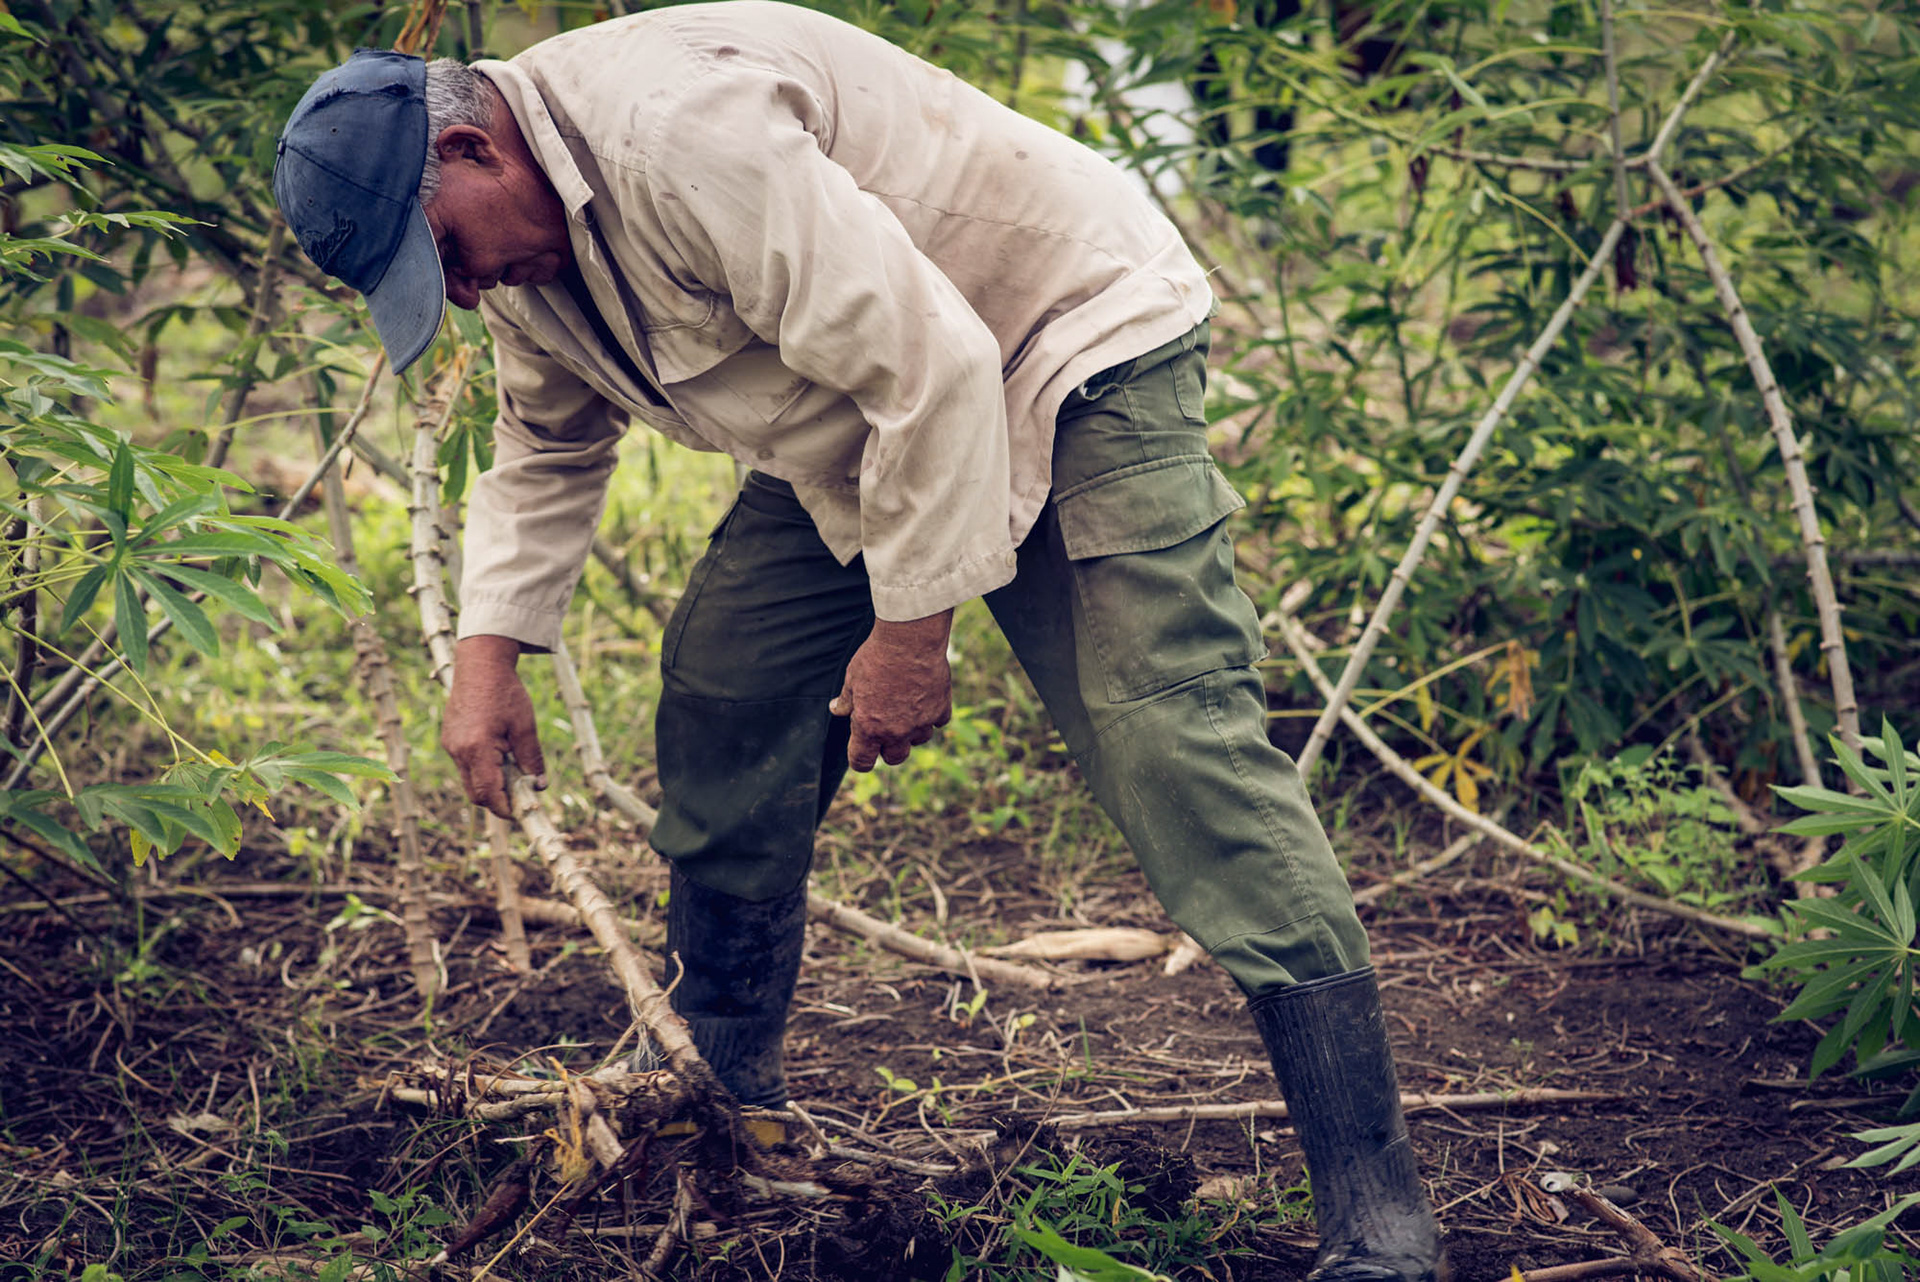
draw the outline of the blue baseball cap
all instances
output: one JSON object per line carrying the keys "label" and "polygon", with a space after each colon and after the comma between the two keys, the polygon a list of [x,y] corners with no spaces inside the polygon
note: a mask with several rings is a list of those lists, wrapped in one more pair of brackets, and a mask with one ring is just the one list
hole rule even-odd
{"label": "blue baseball cap", "polygon": [[396,374],[425,353],[439,331],[445,308],[445,284],[437,246],[417,194],[427,151],[426,63],[420,58],[387,51],[359,48],[346,63],[323,74],[300,99],[280,136],[273,178],[275,197],[298,243],[314,264],[364,295],[377,332]]}

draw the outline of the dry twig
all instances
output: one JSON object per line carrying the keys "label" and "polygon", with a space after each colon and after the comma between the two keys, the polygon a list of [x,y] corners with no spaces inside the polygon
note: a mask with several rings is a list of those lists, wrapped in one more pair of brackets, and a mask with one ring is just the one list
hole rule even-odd
{"label": "dry twig", "polygon": [[[1048,1124],[1060,1130],[1080,1130],[1148,1122],[1188,1122],[1213,1120],[1286,1119],[1290,1114],[1283,1099],[1234,1103],[1166,1106],[1071,1114],[1048,1119]],[[1458,1094],[1404,1092],[1401,1097],[1403,1111],[1410,1113],[1426,1110],[1466,1111],[1612,1101],[1622,1097],[1620,1092],[1532,1088],[1520,1088],[1515,1090]]]}
{"label": "dry twig", "polygon": [[1563,1195],[1575,1201],[1626,1240],[1632,1253],[1628,1257],[1588,1261],[1533,1270],[1520,1275],[1525,1282],[1585,1282],[1589,1279],[1620,1276],[1657,1277],[1676,1282],[1713,1282],[1711,1276],[1698,1269],[1681,1250],[1663,1245],[1655,1235],[1625,1210],[1590,1190],[1576,1187],[1565,1190]]}
{"label": "dry twig", "polygon": [[1035,990],[1046,990],[1060,982],[1059,977],[1036,968],[986,958],[931,941],[811,891],[808,897],[809,917],[862,937],[900,955],[952,973]]}

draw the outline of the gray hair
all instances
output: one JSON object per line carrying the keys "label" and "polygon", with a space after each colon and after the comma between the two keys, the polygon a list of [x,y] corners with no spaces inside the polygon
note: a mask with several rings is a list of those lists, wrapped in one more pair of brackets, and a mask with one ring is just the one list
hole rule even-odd
{"label": "gray hair", "polygon": [[456,59],[440,58],[429,63],[426,69],[425,91],[428,145],[417,197],[424,208],[436,197],[440,184],[440,158],[434,142],[445,129],[457,125],[469,125],[491,131],[493,104],[488,84],[482,75]]}

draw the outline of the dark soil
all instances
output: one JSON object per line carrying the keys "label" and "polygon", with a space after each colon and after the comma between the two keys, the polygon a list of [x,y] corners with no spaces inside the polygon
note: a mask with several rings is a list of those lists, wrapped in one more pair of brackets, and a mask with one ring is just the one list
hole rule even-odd
{"label": "dark soil", "polygon": [[[290,894],[284,865],[262,854],[233,867],[176,866],[139,909],[98,896],[54,908],[11,885],[0,908],[0,1262],[0,1276],[47,1277],[103,1260],[129,1279],[215,1277],[289,1257],[402,1259],[391,1200],[424,1191],[464,1221],[519,1150],[499,1137],[538,1133],[544,1122],[477,1129],[382,1101],[388,1075],[431,1051],[579,1070],[593,1065],[627,1029],[626,1005],[595,950],[559,927],[534,930],[535,976],[506,971],[486,890],[448,875],[435,915],[451,985],[422,1026],[397,925],[366,910],[343,915],[340,889]],[[1567,1171],[1606,1191],[1660,1238],[1710,1268],[1730,1268],[1711,1221],[1779,1246],[1776,1187],[1821,1237],[1886,1205],[1888,1179],[1841,1165],[1862,1150],[1849,1134],[1890,1119],[1901,1086],[1802,1080],[1815,1031],[1774,1022],[1781,996],[1739,979],[1743,948],[1653,916],[1594,918],[1578,951],[1541,950],[1525,924],[1526,901],[1497,866],[1458,881],[1414,888],[1369,916],[1404,1088],[1448,1096],[1538,1088],[1604,1093],[1589,1101],[1419,1108],[1409,1119],[1461,1282],[1624,1253],[1616,1235],[1542,1191],[1541,1176]],[[678,1278],[943,1278],[956,1247],[992,1257],[1010,1193],[1034,1186],[1034,1165],[1118,1166],[1130,1216],[1201,1224],[1212,1258],[1180,1277],[1297,1279],[1311,1262],[1311,1228],[1273,1210],[1303,1178],[1293,1134],[1280,1120],[1052,1128],[1071,1113],[1272,1099],[1277,1092],[1237,991],[1210,964],[1170,977],[1156,963],[1085,964],[1068,988],[1039,996],[999,990],[970,1013],[971,985],[815,926],[790,1029],[792,1091],[836,1142],[960,1168],[933,1178],[868,1166],[848,1175],[857,1196],[815,1203],[751,1202],[703,1188],[702,1226],[673,1266]],[[910,925],[956,938],[1088,923],[1169,928],[1135,872],[1106,874],[1072,901],[1083,920],[1061,921],[1058,889],[1016,846],[964,839],[922,859],[942,894],[944,925],[927,893],[904,904]],[[638,1177],[581,1209],[563,1234],[530,1234],[496,1268],[499,1277],[603,1277],[643,1259],[675,1189],[672,1153],[663,1146]],[[646,856],[607,854],[605,876],[644,917],[664,876]],[[891,917],[900,885],[875,876],[869,909]],[[413,1229],[444,1242],[455,1228],[427,1221]]]}

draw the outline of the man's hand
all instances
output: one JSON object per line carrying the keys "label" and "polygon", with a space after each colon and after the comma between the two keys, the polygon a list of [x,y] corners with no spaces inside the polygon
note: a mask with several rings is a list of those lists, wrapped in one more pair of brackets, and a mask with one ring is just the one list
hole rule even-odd
{"label": "man's hand", "polygon": [[516,672],[519,642],[509,637],[485,635],[466,638],[456,643],[453,682],[444,713],[441,744],[457,766],[468,798],[503,818],[513,818],[504,765],[509,759],[523,772],[534,776],[535,787],[545,789],[544,760],[538,739],[531,699]]}
{"label": "man's hand", "polygon": [[926,743],[951,718],[951,678],[946,652],[953,611],[907,622],[876,621],[870,635],[850,661],[841,693],[829,706],[834,714],[852,717],[848,762],[855,771],[870,772],[879,758],[894,766],[906,761],[912,747]]}

